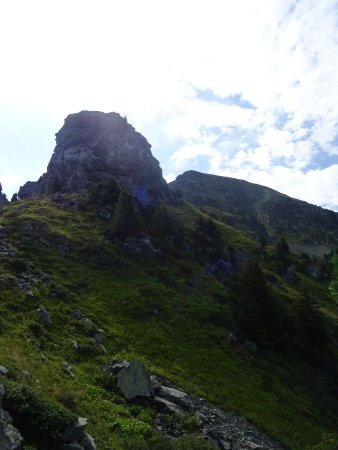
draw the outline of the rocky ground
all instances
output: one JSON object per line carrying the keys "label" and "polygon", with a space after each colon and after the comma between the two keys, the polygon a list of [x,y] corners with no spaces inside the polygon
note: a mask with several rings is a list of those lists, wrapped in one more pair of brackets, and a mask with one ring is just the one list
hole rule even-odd
{"label": "rocky ground", "polygon": [[149,374],[140,360],[115,362],[103,369],[116,378],[117,384],[125,398],[130,401],[148,401],[156,411],[155,425],[158,431],[170,438],[180,437],[184,432],[179,421],[167,420],[168,414],[188,415],[195,416],[197,425],[204,438],[214,443],[216,447],[222,450],[282,450],[281,446],[256,428],[245,419],[232,413],[223,411],[202,398],[191,396],[168,381]]}

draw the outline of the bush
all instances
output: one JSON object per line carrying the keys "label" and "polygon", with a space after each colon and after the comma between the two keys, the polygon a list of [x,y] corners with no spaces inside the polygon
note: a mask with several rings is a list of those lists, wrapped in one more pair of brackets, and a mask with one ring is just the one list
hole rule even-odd
{"label": "bush", "polygon": [[39,323],[35,321],[32,321],[28,326],[29,331],[36,337],[40,337],[43,336],[45,331],[42,325]]}
{"label": "bush", "polygon": [[48,449],[52,450],[57,449],[60,445],[63,432],[67,426],[72,425],[78,417],[58,403],[46,398],[29,386],[6,380],[3,380],[6,390],[6,394],[3,400],[3,407],[12,415],[15,425],[20,431],[27,443],[36,445],[39,450]]}

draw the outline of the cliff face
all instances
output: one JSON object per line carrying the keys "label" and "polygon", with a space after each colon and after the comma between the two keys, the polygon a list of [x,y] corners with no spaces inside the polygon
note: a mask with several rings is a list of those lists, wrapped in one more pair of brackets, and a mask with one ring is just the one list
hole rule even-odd
{"label": "cliff face", "polygon": [[159,201],[172,202],[172,195],[165,181],[162,177],[162,171],[157,160],[153,156],[150,149],[151,147],[147,140],[130,125],[127,120],[116,113],[106,113],[90,111],[83,111],[76,114],[69,115],[65,120],[64,125],[56,135],[56,146],[46,172],[37,182],[29,182],[19,189],[19,198],[31,197],[59,192],[86,192],[93,185],[114,178],[121,185],[126,188],[144,204]]}

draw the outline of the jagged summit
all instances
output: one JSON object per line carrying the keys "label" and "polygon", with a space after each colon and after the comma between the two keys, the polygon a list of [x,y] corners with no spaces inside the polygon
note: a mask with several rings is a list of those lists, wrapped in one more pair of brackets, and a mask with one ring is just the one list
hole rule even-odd
{"label": "jagged summit", "polygon": [[81,111],[66,118],[63,126],[56,135],[56,146],[46,172],[37,182],[27,182],[19,191],[19,198],[31,197],[59,192],[86,192],[93,185],[114,178],[120,184],[126,188],[143,203],[161,200],[169,203],[172,199],[172,195],[162,175],[162,171],[157,160],[152,155],[148,141],[129,124],[126,119],[114,112],[106,113],[95,111]]}
{"label": "jagged summit", "polygon": [[7,203],[8,200],[7,199],[6,194],[2,193],[2,185],[0,182],[0,204]]}

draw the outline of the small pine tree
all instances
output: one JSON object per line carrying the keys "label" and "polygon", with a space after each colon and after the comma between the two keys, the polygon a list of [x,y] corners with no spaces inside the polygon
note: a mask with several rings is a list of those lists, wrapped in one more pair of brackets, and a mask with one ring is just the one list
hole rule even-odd
{"label": "small pine tree", "polygon": [[240,310],[238,320],[238,325],[245,337],[265,346],[269,345],[276,339],[278,332],[276,328],[276,320],[272,296],[267,284],[263,273],[256,260],[249,260],[244,267],[241,275],[239,281],[238,295],[239,299],[239,306]]}
{"label": "small pine tree", "polygon": [[289,246],[284,238],[282,238],[277,241],[276,246],[276,257],[278,262],[280,266],[280,271],[283,275],[287,269],[288,263]]}
{"label": "small pine tree", "polygon": [[169,211],[165,206],[161,205],[157,205],[153,213],[152,218],[152,225],[153,231],[157,234],[171,236],[177,236],[179,233],[179,224],[175,217]]}
{"label": "small pine tree", "polygon": [[324,321],[322,316],[318,309],[318,307],[310,297],[306,296],[301,298],[296,305],[296,333],[298,342],[302,347],[320,349],[326,342],[327,344],[328,336],[326,330]]}
{"label": "small pine tree", "polygon": [[209,242],[214,254],[218,256],[222,256],[224,247],[224,241],[222,236],[216,224],[211,218],[205,219],[201,216],[197,219],[197,230],[208,238]]}
{"label": "small pine tree", "polygon": [[133,205],[133,199],[131,195],[125,191],[121,191],[119,195],[115,213],[113,219],[112,228],[112,232],[113,236],[120,238],[125,238],[130,236],[134,236],[138,233],[139,229],[137,217]]}
{"label": "small pine tree", "polygon": [[332,273],[332,281],[330,285],[330,290],[336,301],[338,301],[338,255],[337,253],[333,256],[332,261],[333,268]]}

